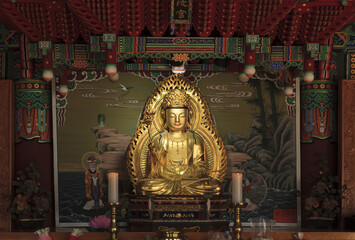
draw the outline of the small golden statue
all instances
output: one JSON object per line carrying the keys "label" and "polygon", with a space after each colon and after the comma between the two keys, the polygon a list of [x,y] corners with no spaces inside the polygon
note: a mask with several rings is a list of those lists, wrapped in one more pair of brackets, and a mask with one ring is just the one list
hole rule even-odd
{"label": "small golden statue", "polygon": [[213,124],[207,103],[200,93],[199,89],[179,74],[175,74],[162,81],[155,89],[147,101],[141,122],[135,135],[132,140],[128,150],[128,168],[136,193],[146,195],[188,195],[219,194],[226,169],[226,155],[224,146]]}

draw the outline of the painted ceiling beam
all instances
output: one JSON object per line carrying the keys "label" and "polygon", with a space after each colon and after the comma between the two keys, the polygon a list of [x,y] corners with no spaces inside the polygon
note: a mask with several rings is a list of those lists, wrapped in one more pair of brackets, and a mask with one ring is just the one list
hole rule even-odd
{"label": "painted ceiling beam", "polygon": [[279,5],[276,9],[272,11],[270,15],[266,18],[264,22],[257,27],[255,28],[254,33],[260,35],[265,35],[269,33],[275,26],[279,24],[282,19],[295,7],[295,0],[288,0]]}
{"label": "painted ceiling beam", "polygon": [[3,2],[0,6],[2,6],[2,12],[9,18],[11,22],[17,26],[20,30],[22,32],[27,36],[33,41],[37,41],[42,40],[44,39],[41,33],[35,28],[31,22],[29,22],[27,18],[23,16],[24,15],[19,12],[18,12],[15,5],[10,3]]}
{"label": "painted ceiling beam", "polygon": [[87,6],[86,3],[80,0],[68,0],[67,3],[68,7],[76,14],[78,15],[78,16],[83,22],[86,25],[96,34],[100,34],[104,33],[108,31],[106,27],[105,26]]}
{"label": "painted ceiling beam", "polygon": [[312,42],[322,43],[326,40],[334,33],[341,30],[346,26],[352,23],[355,19],[355,3],[352,3],[351,5],[344,8],[344,10],[341,14],[341,15],[336,17],[325,29],[325,30],[318,34],[316,38],[314,38]]}

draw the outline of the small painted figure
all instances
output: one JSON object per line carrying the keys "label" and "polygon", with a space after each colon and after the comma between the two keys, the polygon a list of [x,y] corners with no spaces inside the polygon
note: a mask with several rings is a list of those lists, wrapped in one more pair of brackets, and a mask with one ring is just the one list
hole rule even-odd
{"label": "small painted figure", "polygon": [[89,165],[89,169],[85,172],[86,196],[89,199],[83,208],[84,209],[89,210],[94,209],[98,209],[104,207],[104,205],[101,199],[102,199],[104,193],[103,192],[103,188],[102,184],[103,180],[102,174],[97,168],[97,161],[95,157],[96,156],[90,156],[87,161]]}

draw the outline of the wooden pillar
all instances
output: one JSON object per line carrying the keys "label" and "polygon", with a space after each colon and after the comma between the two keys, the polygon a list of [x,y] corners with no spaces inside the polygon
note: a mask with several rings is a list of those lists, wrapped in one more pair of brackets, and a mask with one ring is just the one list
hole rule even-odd
{"label": "wooden pillar", "polygon": [[0,147],[0,213],[0,232],[11,231],[11,214],[7,213],[7,208],[11,200],[12,187],[11,184],[13,175],[14,139],[14,132],[13,101],[13,82],[10,80],[0,80]]}
{"label": "wooden pillar", "polygon": [[[36,79],[20,79],[15,81],[14,85],[15,91],[15,114],[16,124],[14,138],[16,142],[14,152],[15,152],[14,165],[15,172],[20,171],[25,171],[29,164],[33,163],[37,166],[40,176],[39,182],[44,189],[52,192],[52,197],[54,196],[53,177],[53,171],[52,132],[51,93],[51,84],[42,80]],[[54,226],[54,219],[52,214],[47,218],[49,219],[45,224],[45,226]],[[51,203],[54,203],[53,198]]]}
{"label": "wooden pillar", "polygon": [[346,184],[348,188],[345,194],[345,198],[342,203],[343,211],[343,217],[349,217],[355,214],[355,146],[355,80],[341,80],[339,115],[340,117],[339,149],[339,152],[341,161],[339,161],[339,167],[341,176],[341,180],[342,184]]}

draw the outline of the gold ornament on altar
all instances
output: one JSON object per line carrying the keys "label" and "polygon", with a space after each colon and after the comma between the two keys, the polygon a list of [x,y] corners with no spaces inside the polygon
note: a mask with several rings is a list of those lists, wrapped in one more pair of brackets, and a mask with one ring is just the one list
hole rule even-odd
{"label": "gold ornament on altar", "polygon": [[132,183],[137,194],[150,195],[201,195],[205,194],[214,195],[220,194],[223,180],[226,170],[226,152],[222,141],[212,121],[210,112],[207,103],[196,86],[181,75],[175,74],[160,82],[147,100],[141,121],[128,149],[128,169]]}

